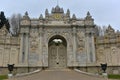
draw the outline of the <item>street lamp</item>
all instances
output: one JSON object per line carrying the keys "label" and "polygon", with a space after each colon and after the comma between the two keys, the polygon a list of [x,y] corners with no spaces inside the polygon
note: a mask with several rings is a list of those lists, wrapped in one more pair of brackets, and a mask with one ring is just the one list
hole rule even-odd
{"label": "street lamp", "polygon": [[57,59],[56,57],[57,66],[59,63],[59,57],[58,52],[59,44],[63,43],[62,42],[62,40],[60,39],[55,39],[53,40],[55,44],[57,47]]}

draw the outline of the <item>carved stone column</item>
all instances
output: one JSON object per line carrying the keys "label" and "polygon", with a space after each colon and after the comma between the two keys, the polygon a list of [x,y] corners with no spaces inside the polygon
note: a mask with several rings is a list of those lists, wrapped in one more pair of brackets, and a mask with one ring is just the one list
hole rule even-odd
{"label": "carved stone column", "polygon": [[77,66],[76,59],[76,49],[77,51],[76,46],[77,48],[76,43],[76,27],[73,27],[73,49],[74,61],[73,65],[74,64],[73,66]]}
{"label": "carved stone column", "polygon": [[28,65],[28,61],[29,47],[29,34],[27,33],[21,33],[21,40],[20,45],[21,43],[20,48],[19,61],[20,65],[27,66]]}
{"label": "carved stone column", "polygon": [[48,46],[47,37],[47,33],[43,30],[42,45],[42,53],[43,57],[42,55],[43,59],[42,62],[43,60],[43,65],[41,66],[46,67],[48,67]]}
{"label": "carved stone column", "polygon": [[86,51],[87,57],[86,64],[90,62],[90,52],[89,41],[90,41],[89,37],[89,33],[86,33],[86,44],[85,42],[86,47]]}
{"label": "carved stone column", "polygon": [[23,37],[24,39],[23,35],[25,34],[21,33],[20,36],[21,39],[20,44],[20,49],[19,60],[19,64],[23,63],[24,62],[23,57],[24,56],[23,53],[24,55],[23,51],[23,47],[24,49],[23,44]]}
{"label": "carved stone column", "polygon": [[38,66],[43,66],[43,56],[42,51],[43,39],[43,32],[41,27],[39,30],[40,31],[39,34],[39,42],[40,40],[39,45],[39,59]]}
{"label": "carved stone column", "polygon": [[94,39],[94,35],[93,32],[91,37],[92,41],[91,39],[92,45],[92,50],[93,58],[93,62],[97,61],[96,60],[95,49],[95,45],[94,41],[95,43]]}
{"label": "carved stone column", "polygon": [[86,33],[86,47],[87,59],[87,63],[91,63],[95,62],[96,58],[95,60],[95,50],[94,37],[93,33],[89,32],[91,33]]}
{"label": "carved stone column", "polygon": [[28,65],[29,63],[28,64],[29,59],[28,61],[29,57],[28,59],[29,53],[29,33],[26,33],[25,38],[25,44],[26,42],[25,47],[25,64]]}

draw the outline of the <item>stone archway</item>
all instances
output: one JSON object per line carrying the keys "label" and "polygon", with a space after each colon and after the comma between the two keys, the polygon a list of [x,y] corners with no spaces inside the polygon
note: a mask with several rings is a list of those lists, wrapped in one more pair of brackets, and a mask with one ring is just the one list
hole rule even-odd
{"label": "stone archway", "polygon": [[49,68],[65,68],[67,65],[67,43],[64,37],[63,37],[59,35],[56,35],[51,38],[50,39],[48,45],[48,56],[49,56],[48,58],[49,62],[48,60],[49,64]]}

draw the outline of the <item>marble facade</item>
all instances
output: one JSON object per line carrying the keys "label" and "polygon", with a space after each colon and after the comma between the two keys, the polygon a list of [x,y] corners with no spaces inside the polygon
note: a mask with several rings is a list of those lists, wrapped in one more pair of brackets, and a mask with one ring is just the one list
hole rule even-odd
{"label": "marble facade", "polygon": [[0,31],[0,66],[4,68],[5,67],[7,67],[7,64],[15,64],[15,67],[19,68],[38,67],[43,68],[41,67],[48,68],[51,63],[49,61],[49,42],[51,38],[56,39],[60,38],[61,40],[63,37],[66,42],[66,53],[65,51],[66,57],[66,67],[70,67],[75,68],[80,67],[85,68],[100,66],[101,63],[107,63],[108,65],[109,66],[113,68],[117,66],[118,68],[120,65],[120,57],[119,59],[120,53],[120,32],[115,32],[115,31],[110,25],[108,28],[104,36],[96,36],[95,28],[96,26],[92,17],[88,11],[86,17],[82,19],[75,16],[75,13],[71,18],[69,8],[65,14],[64,10],[58,6],[57,5],[54,9],[53,7],[50,14],[47,8],[45,12],[45,17],[41,14],[39,18],[34,19],[30,18],[27,12],[25,14],[21,20],[20,25],[20,31],[19,36],[13,36],[9,34],[4,26]]}

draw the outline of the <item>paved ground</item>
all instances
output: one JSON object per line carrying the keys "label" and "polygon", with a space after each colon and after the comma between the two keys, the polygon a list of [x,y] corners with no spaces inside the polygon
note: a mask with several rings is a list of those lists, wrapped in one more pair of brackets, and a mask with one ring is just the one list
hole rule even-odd
{"label": "paved ground", "polygon": [[18,77],[20,78],[8,79],[11,80],[107,80],[107,79],[99,77],[92,76],[83,74],[72,70],[58,70],[60,71],[54,70],[44,70],[42,71],[28,76]]}

